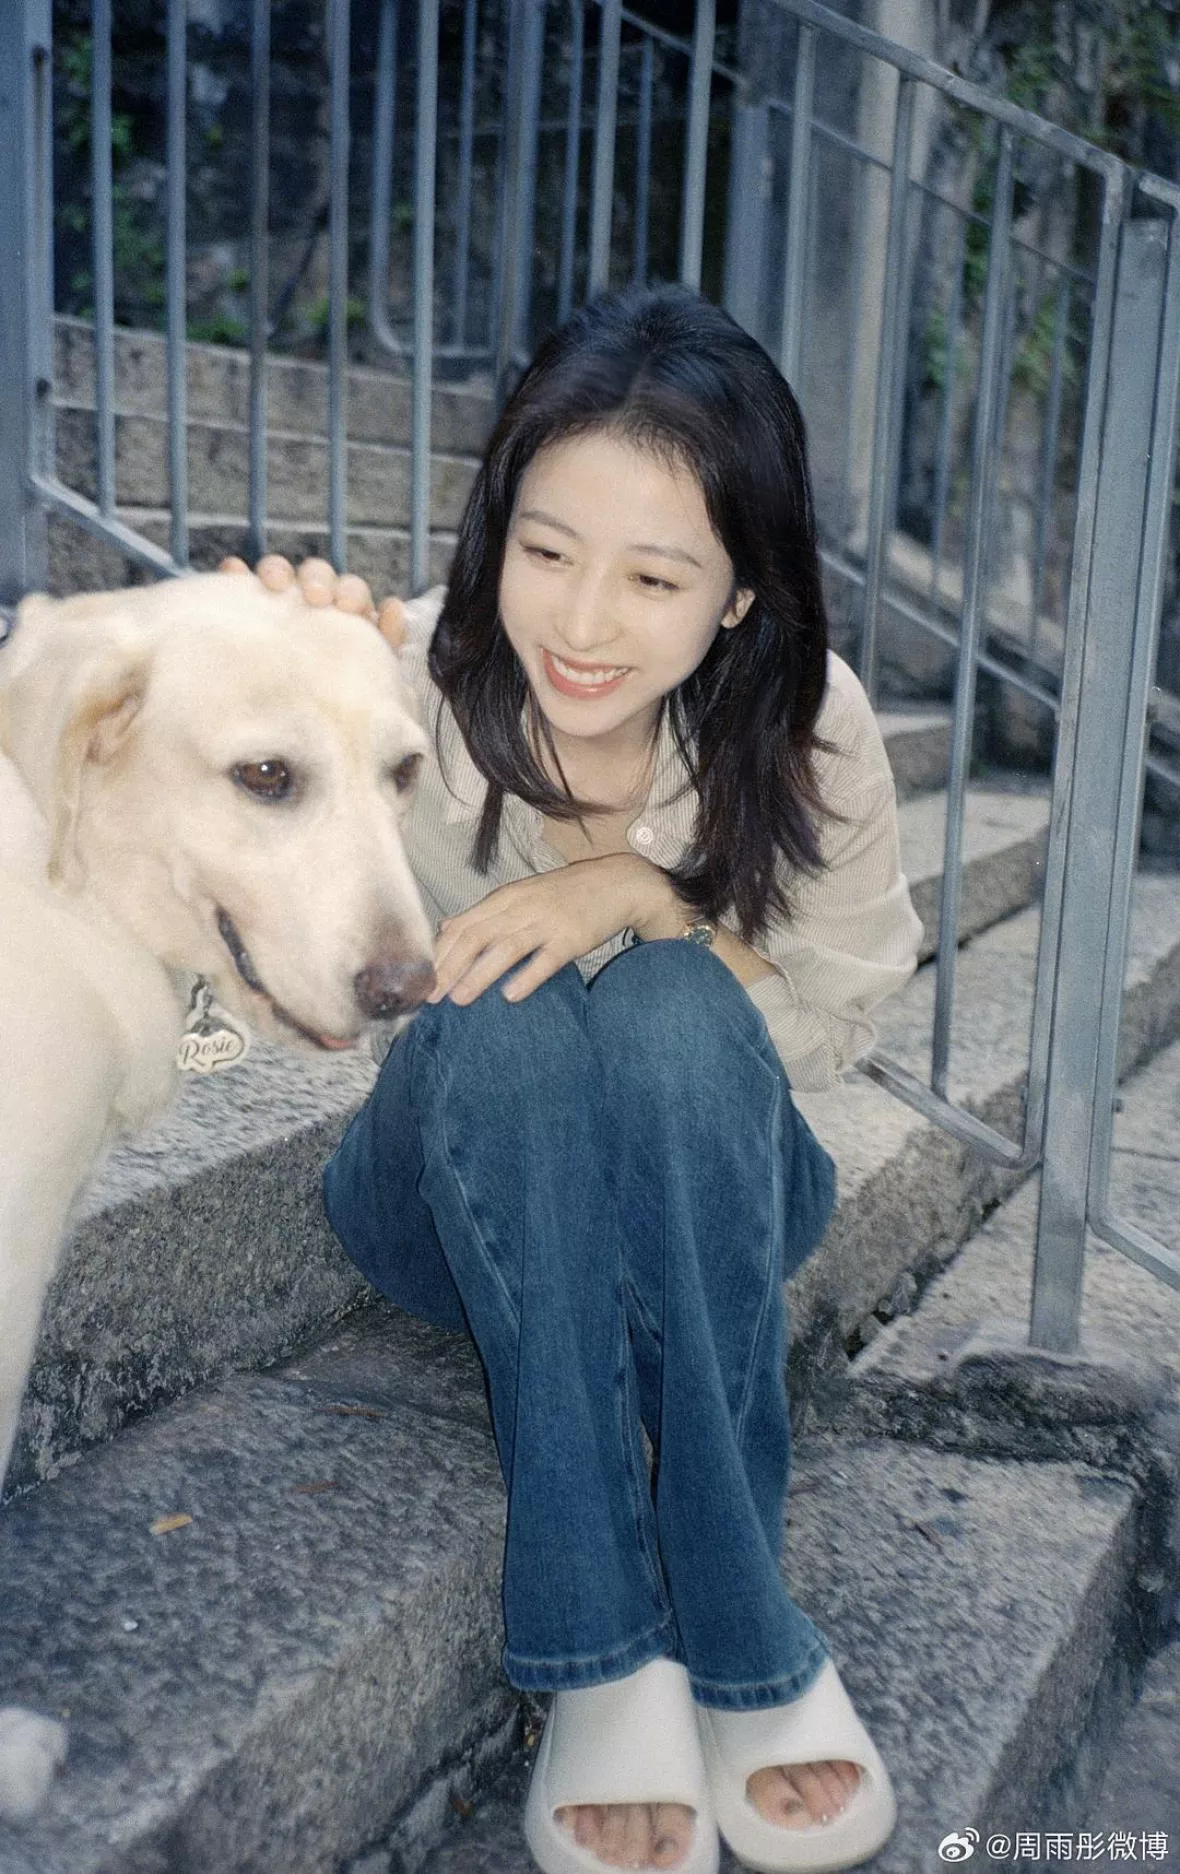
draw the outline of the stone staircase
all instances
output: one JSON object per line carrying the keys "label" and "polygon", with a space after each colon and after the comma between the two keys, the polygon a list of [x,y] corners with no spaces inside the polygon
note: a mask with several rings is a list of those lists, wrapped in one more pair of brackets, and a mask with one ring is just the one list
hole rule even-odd
{"label": "stone staircase", "polygon": [[[353,367],[348,372],[348,565],[384,591],[409,589],[410,383],[389,372]],[[186,346],[191,561],[195,569],[213,568],[224,554],[245,550],[248,485],[249,359],[246,353],[215,345]],[[270,360],[267,385],[269,548],[295,558],[327,551],[328,383],[325,366],[276,356]],[[114,346],[116,491],[119,519],[161,547],[169,545],[165,345],[157,334],[118,329]],[[476,389],[439,384],[432,397],[432,578],[442,578],[453,550],[455,531],[491,420],[491,398]],[[96,492],[94,331],[87,321],[56,319],[54,402],[58,474],[69,487],[93,500]],[[134,570],[118,551],[82,533],[70,522],[50,520],[50,589],[56,593],[125,583]]]}
{"label": "stone staircase", "polygon": [[[318,1170],[376,1071],[365,1060],[299,1061],[258,1046],[234,1073],[193,1085],[150,1137],[116,1152],[88,1197],[50,1298],[0,1530],[0,1693],[69,1720],[70,1756],[41,1818],[22,1829],[0,1825],[0,1874],[527,1874],[519,1814],[543,1704],[515,1693],[502,1676],[499,1586],[504,1504],[480,1369],[471,1345],[373,1301],[329,1234],[318,1203]],[[895,1779],[902,1820],[874,1871],[927,1874],[946,1835],[978,1829],[977,1866],[990,1835],[1085,1828],[1146,1658],[1167,1640],[1180,1584],[1180,1297],[1110,1251],[1088,1260],[1085,1325],[1101,1363],[1022,1362],[1011,1350],[1027,1323],[1035,1181],[1018,1184],[856,1073],[835,1092],[799,1100],[840,1167],[840,1206],[824,1243],[789,1286],[791,1395],[797,1429],[785,1559],[795,1595],[820,1623]],[[1009,780],[970,788],[952,1093],[995,1124],[1015,1128],[1020,1113],[1048,802]],[[1180,896],[1174,876],[1139,879],[1121,1060],[1125,1078],[1117,1160],[1127,1206],[1174,1240],[1180,1116]],[[899,787],[904,863],[934,948],[948,728],[937,711],[882,718]],[[882,1048],[918,1073],[928,1058],[934,973],[926,966],[879,1018]],[[312,406],[318,380],[291,366],[289,414]],[[1153,1698],[1166,1704],[1176,1646],[1151,1663]],[[1024,1845],[1020,1867],[1055,1866],[1062,1858]],[[153,340],[139,354],[149,420]]]}

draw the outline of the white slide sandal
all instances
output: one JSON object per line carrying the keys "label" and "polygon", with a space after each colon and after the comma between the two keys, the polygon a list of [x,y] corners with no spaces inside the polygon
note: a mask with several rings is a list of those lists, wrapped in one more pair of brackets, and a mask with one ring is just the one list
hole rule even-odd
{"label": "white slide sandal", "polygon": [[[828,1874],[860,1865],[886,1842],[896,1822],[896,1802],[887,1772],[829,1657],[809,1690],[790,1703],[757,1710],[737,1711],[698,1706],[701,1739],[712,1799],[720,1832],[739,1860],[760,1874]],[[765,1820],[746,1795],[746,1781],[754,1771],[772,1766],[847,1760],[861,1766],[860,1782],[830,1821],[791,1829]]]}
{"label": "white slide sandal", "polygon": [[524,1814],[524,1833],[531,1853],[544,1874],[602,1874],[606,1864],[557,1820],[555,1812],[565,1806],[635,1803],[681,1803],[696,1811],[689,1849],[672,1874],[717,1874],[719,1846],[689,1679],[684,1667],[669,1658],[656,1658],[624,1678],[596,1686],[555,1693],[545,1724],[532,1774]]}

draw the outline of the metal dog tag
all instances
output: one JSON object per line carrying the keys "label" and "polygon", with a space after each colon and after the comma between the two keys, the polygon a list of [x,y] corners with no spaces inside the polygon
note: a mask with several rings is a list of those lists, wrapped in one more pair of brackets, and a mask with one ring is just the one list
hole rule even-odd
{"label": "metal dog tag", "polygon": [[179,1071],[206,1074],[228,1070],[243,1059],[249,1048],[249,1034],[238,1028],[221,1009],[215,1009],[211,991],[203,978],[198,977],[194,983],[190,1005],[178,1050],[176,1062]]}

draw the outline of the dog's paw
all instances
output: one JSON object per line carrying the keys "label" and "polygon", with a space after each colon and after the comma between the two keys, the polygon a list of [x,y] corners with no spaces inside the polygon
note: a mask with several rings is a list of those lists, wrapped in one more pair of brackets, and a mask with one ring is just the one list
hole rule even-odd
{"label": "dog's paw", "polygon": [[32,1817],[44,1802],[54,1775],[65,1760],[67,1748],[67,1729],[62,1723],[20,1707],[0,1708],[0,1818],[14,1822],[22,1822]]}

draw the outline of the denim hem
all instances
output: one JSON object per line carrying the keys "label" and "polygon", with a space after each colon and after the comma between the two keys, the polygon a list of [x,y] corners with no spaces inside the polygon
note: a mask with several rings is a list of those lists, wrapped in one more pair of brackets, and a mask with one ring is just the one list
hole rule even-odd
{"label": "denim hem", "polygon": [[820,1640],[810,1649],[803,1664],[794,1672],[774,1680],[749,1682],[737,1685],[706,1681],[690,1675],[691,1690],[696,1701],[711,1708],[727,1710],[753,1710],[791,1703],[803,1695],[815,1680],[830,1655],[826,1645]]}
{"label": "denim hem", "polygon": [[675,1619],[671,1617],[642,1633],[621,1647],[607,1653],[578,1657],[573,1659],[546,1661],[515,1656],[506,1646],[502,1655],[503,1668],[513,1686],[518,1690],[543,1692],[583,1688],[627,1677],[654,1658],[674,1655],[678,1642]]}

